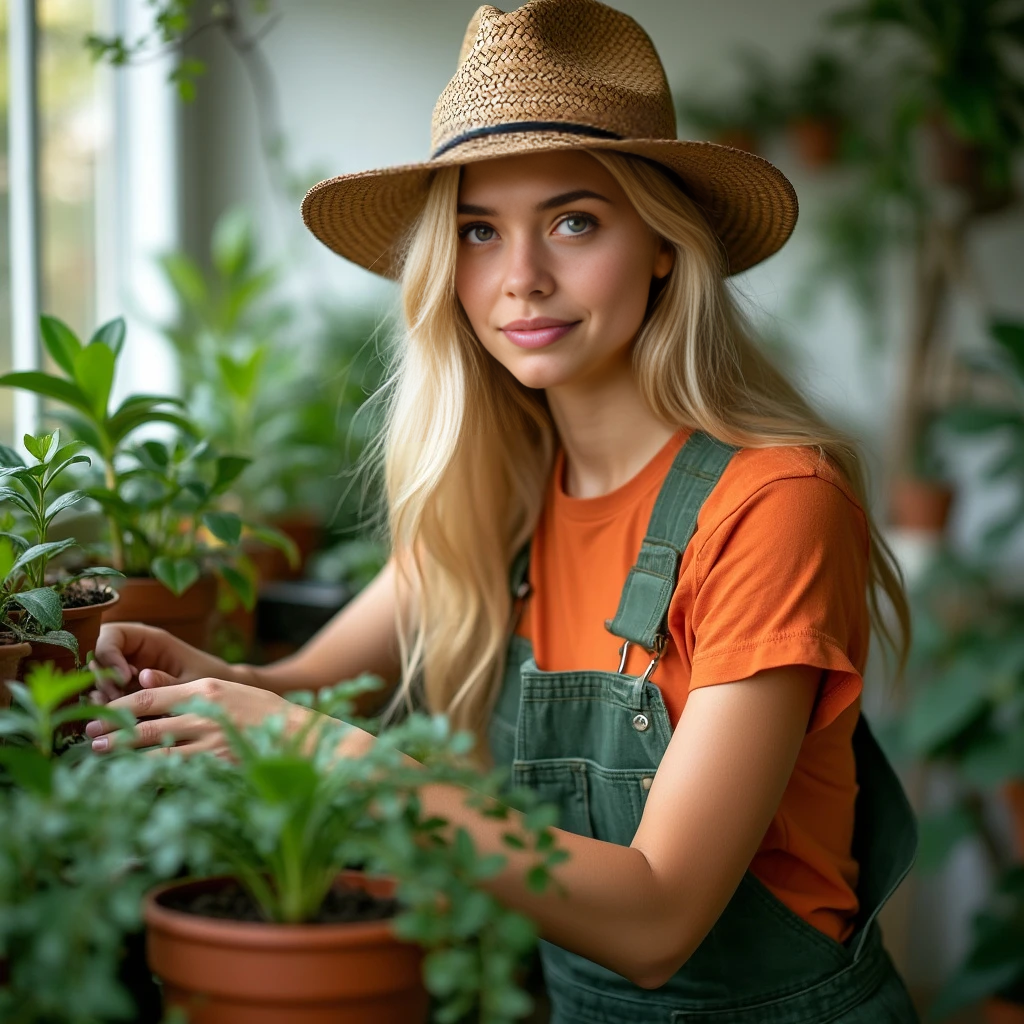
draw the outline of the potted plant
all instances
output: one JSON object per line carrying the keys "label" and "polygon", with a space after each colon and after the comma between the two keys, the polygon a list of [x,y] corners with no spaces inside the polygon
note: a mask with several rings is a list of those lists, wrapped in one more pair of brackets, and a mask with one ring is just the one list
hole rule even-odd
{"label": "potted plant", "polygon": [[[237,546],[244,523],[239,515],[218,509],[216,505],[249,461],[232,455],[217,456],[203,440],[188,443],[180,439],[171,445],[154,440],[132,445],[128,438],[139,428],[161,423],[173,427],[185,438],[196,438],[196,428],[181,412],[182,401],[171,396],[132,394],[111,411],[110,397],[117,361],[126,338],[124,321],[118,318],[100,327],[86,345],[60,320],[41,317],[43,343],[62,374],[15,372],[0,376],[0,385],[21,388],[54,400],[65,408],[56,414],[97,457],[102,466],[102,481],[83,489],[105,512],[109,533],[108,548],[115,568],[129,577],[121,585],[119,606],[104,613],[104,621],[123,617],[164,626],[191,643],[204,646],[216,596],[216,572],[250,608],[254,599],[251,570]],[[276,531],[256,526],[262,538],[293,553],[293,544]],[[199,532],[204,528],[213,541],[206,543]]]}
{"label": "potted plant", "polygon": [[68,491],[49,501],[48,496],[69,468],[77,464],[89,465],[91,460],[80,452],[84,446],[81,441],[60,445],[60,430],[43,436],[24,435],[24,445],[36,464],[27,466],[19,453],[0,444],[0,500],[6,500],[18,510],[27,522],[28,539],[13,530],[13,521],[6,523],[6,535],[19,555],[32,550],[34,556],[25,564],[26,584],[32,591],[32,597],[21,603],[32,622],[39,623],[37,633],[56,632],[70,635],[48,640],[32,640],[32,652],[23,663],[22,670],[37,661],[53,660],[60,669],[74,669],[96,645],[103,613],[118,601],[118,593],[108,586],[96,586],[97,577],[122,577],[122,573],[109,567],[93,566],[74,574],[64,573],[56,579],[48,578],[49,563],[77,544],[74,538],[50,541],[50,525],[57,516],[83,499],[86,495],[80,490]]}
{"label": "potted plant", "polygon": [[86,744],[69,745],[61,738],[68,726],[99,715],[130,728],[132,715],[106,707],[67,704],[96,681],[91,670],[64,674],[45,663],[28,671],[24,683],[12,683],[13,706],[0,711],[0,928],[0,1019],[11,1024],[92,1024],[117,1021],[160,1024],[159,996],[142,959],[142,895],[156,883],[179,872],[182,825],[194,795],[177,791],[168,762],[125,750],[105,759],[93,755]]}
{"label": "potted plant", "polygon": [[[964,437],[984,437],[992,450],[981,479],[1008,489],[1012,504],[985,527],[971,551],[958,554],[942,548],[912,594],[915,639],[910,666],[912,698],[902,729],[903,743],[912,754],[953,769],[954,796],[949,805],[922,820],[921,866],[939,866],[952,847],[970,836],[979,841],[999,882],[993,890],[989,905],[977,919],[972,949],[936,1003],[935,1017],[947,1016],[963,1006],[986,997],[997,1002],[985,1004],[993,1020],[1024,1020],[1024,957],[1019,937],[1023,926],[1020,879],[1024,857],[1024,810],[1020,797],[1024,780],[1024,595],[999,570],[1007,560],[1007,549],[1024,527],[1024,323],[997,318],[990,323],[991,348],[962,359],[972,393],[949,408],[936,425]],[[987,809],[993,797],[1002,797],[1011,822],[1010,842],[991,826]]]}
{"label": "potted plant", "polygon": [[678,115],[688,130],[703,135],[710,141],[755,153],[761,153],[767,140],[784,124],[784,111],[779,99],[784,91],[778,75],[762,50],[746,46],[737,51],[736,59],[741,75],[740,85],[728,96],[714,101],[683,96],[676,97],[675,104]]}
{"label": "potted plant", "polygon": [[851,73],[844,60],[831,50],[820,48],[812,51],[802,58],[790,90],[789,110],[786,121],[788,131],[798,154],[805,166],[814,171],[836,164],[839,158],[842,138],[847,119],[847,98],[851,93]]}
{"label": "potted plant", "polygon": [[[213,1024],[236,1019],[314,1021],[326,1014],[357,1024],[414,1024],[427,1018],[427,988],[442,1005],[441,1019],[456,1021],[475,1009],[490,1024],[514,1020],[529,1010],[529,1001],[517,983],[517,965],[536,940],[532,922],[498,904],[479,884],[502,868],[504,855],[479,855],[464,829],[449,837],[443,820],[426,818],[416,794],[424,784],[443,782],[472,786],[474,802],[493,817],[507,817],[507,804],[495,800],[499,776],[482,777],[466,763],[467,735],[450,736],[445,719],[414,715],[383,735],[363,758],[339,758],[335,751],[349,726],[326,715],[313,718],[297,734],[289,735],[282,715],[241,733],[216,705],[194,700],[181,708],[217,720],[228,739],[232,761],[198,756],[180,765],[180,780],[200,797],[190,813],[190,870],[200,877],[157,887],[146,900],[150,966],[163,980],[168,1006],[186,1010],[193,1024]],[[508,832],[509,847],[533,849],[538,857],[529,881],[541,890],[564,853],[554,848],[549,807],[535,806],[526,817],[526,828]],[[374,682],[363,679],[320,694],[315,706],[334,715],[348,714],[350,697]],[[411,764],[403,749],[423,763]],[[363,872],[343,872],[358,863]]]}

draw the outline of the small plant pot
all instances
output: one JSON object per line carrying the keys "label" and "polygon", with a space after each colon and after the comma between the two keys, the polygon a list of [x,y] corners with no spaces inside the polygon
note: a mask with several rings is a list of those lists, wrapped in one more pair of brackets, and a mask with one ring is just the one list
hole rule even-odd
{"label": "small plant pot", "polygon": [[162,628],[199,650],[207,650],[210,642],[210,628],[217,602],[217,577],[211,574],[202,577],[180,596],[176,596],[157,579],[145,577],[129,577],[118,584],[119,601],[117,605],[103,612],[102,623],[132,621]]}
{"label": "small plant pot", "polygon": [[[120,594],[108,587],[110,595],[106,601],[92,605],[65,608],[62,613],[63,628],[74,635],[79,644],[79,665],[85,665],[87,656],[95,647],[105,612],[118,603]],[[75,656],[71,650],[56,644],[33,641],[31,645],[31,654],[22,662],[20,679],[34,664],[52,661],[57,669],[66,672],[76,671]]]}
{"label": "small plant pot", "polygon": [[31,646],[28,642],[0,643],[0,708],[9,707],[11,702],[11,695],[4,683],[10,680],[17,680],[19,676],[19,668],[22,660],[31,653]]}
{"label": "small plant pot", "polygon": [[[427,1019],[429,1000],[421,978],[422,950],[395,938],[389,920],[336,924],[283,925],[215,919],[169,908],[161,900],[172,891],[211,892],[233,879],[216,878],[158,886],[147,895],[144,907],[149,965],[163,982],[165,1009],[181,1008],[191,1024],[375,1024],[420,1024]],[[370,878],[359,872],[343,872],[339,881],[383,897],[393,896],[395,885],[391,880]]]}
{"label": "small plant pot", "polygon": [[295,513],[272,520],[272,525],[292,539],[299,550],[299,564],[293,570],[283,552],[254,538],[246,538],[243,542],[244,549],[257,568],[261,582],[300,579],[304,574],[306,565],[311,555],[317,551],[323,539],[324,529],[320,517],[313,513]]}
{"label": "small plant pot", "polygon": [[893,526],[925,533],[940,534],[945,530],[955,492],[949,485],[940,481],[911,477],[898,477],[892,483],[890,495],[890,521]]}
{"label": "small plant pot", "polygon": [[838,159],[841,135],[841,124],[836,118],[814,117],[797,117],[789,124],[788,128],[792,144],[803,164],[811,170],[819,170],[835,164]]}

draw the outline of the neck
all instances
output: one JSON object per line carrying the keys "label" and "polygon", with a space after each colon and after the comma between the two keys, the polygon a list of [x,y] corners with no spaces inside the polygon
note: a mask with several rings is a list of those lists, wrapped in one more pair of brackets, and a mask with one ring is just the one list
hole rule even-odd
{"label": "neck", "polygon": [[578,383],[546,390],[548,403],[565,455],[565,492],[572,497],[586,498],[600,496],[623,485],[645,466],[679,428],[658,419],[643,402],[630,369],[625,367],[597,382]]}

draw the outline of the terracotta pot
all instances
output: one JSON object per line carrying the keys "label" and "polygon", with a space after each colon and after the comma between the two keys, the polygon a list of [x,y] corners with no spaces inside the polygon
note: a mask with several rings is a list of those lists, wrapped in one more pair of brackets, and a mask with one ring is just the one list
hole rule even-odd
{"label": "terracotta pot", "polygon": [[1024,1005],[1009,1002],[1005,1000],[992,998],[985,1001],[983,1005],[983,1016],[986,1024],[1024,1024]]}
{"label": "terracotta pot", "polygon": [[[422,950],[394,938],[389,921],[342,924],[286,925],[241,922],[203,917],[165,907],[160,896],[170,890],[210,891],[227,879],[216,878],[190,882],[174,882],[154,889],[145,897],[144,914],[147,930],[147,960],[162,981],[166,1009],[183,1008],[191,1024],[370,1024],[419,1024],[427,1019],[429,1000],[421,979]],[[344,872],[339,880],[381,896],[392,896],[395,884],[389,880],[368,878],[359,872]]]}
{"label": "terracotta pot", "polygon": [[1014,192],[1012,182],[996,187],[986,180],[984,150],[980,145],[963,140],[954,132],[945,116],[941,112],[933,111],[925,121],[926,139],[931,152],[931,163],[937,180],[946,185],[960,190],[970,197],[974,213],[989,213],[1002,210],[1014,200]]}
{"label": "terracotta pot", "polygon": [[161,628],[198,649],[205,650],[209,647],[211,621],[216,608],[218,578],[211,574],[202,577],[180,596],[176,596],[157,579],[145,577],[130,577],[118,582],[120,599],[116,606],[103,613],[102,622],[136,621]]}
{"label": "terracotta pot", "polygon": [[939,481],[908,477],[898,477],[892,482],[890,494],[890,520],[892,525],[923,532],[939,534],[943,532],[947,523],[954,492],[950,486]]}
{"label": "terracotta pot", "polygon": [[806,116],[794,119],[788,126],[792,143],[804,165],[810,169],[817,170],[835,164],[838,158],[841,133],[841,125],[836,118],[814,117]]}
{"label": "terracotta pot", "polygon": [[[110,599],[100,604],[63,609],[63,628],[75,635],[79,646],[79,663],[84,666],[88,653],[95,649],[104,613],[119,602],[118,592],[113,590]],[[19,678],[34,664],[52,661],[57,669],[66,672],[76,671],[75,658],[73,651],[59,645],[33,641],[31,645],[31,653],[22,663]]]}
{"label": "terracotta pot", "polygon": [[22,659],[31,653],[31,645],[26,642],[0,644],[0,707],[9,707],[11,702],[10,691],[3,685],[3,681],[19,679],[19,667]]}
{"label": "terracotta pot", "polygon": [[297,512],[271,521],[272,525],[290,537],[295,543],[299,551],[299,565],[293,569],[289,564],[286,556],[278,549],[252,538],[248,538],[242,543],[246,552],[256,565],[261,583],[284,579],[297,579],[302,577],[309,558],[318,549],[323,537],[323,525],[319,515]]}

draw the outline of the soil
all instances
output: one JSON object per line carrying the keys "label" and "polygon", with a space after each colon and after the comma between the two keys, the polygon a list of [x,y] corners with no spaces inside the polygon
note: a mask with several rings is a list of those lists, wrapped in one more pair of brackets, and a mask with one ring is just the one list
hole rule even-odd
{"label": "soil", "polygon": [[4,630],[0,632],[0,646],[13,645],[21,642],[17,635],[9,631]]}
{"label": "soil", "polygon": [[104,603],[112,599],[113,591],[108,585],[83,580],[76,580],[67,586],[62,593],[62,608],[69,608],[86,607]]}
{"label": "soil", "polygon": [[[266,918],[246,890],[238,882],[228,882],[217,889],[197,893],[172,890],[158,898],[161,904],[170,909],[205,917],[248,922],[266,922]],[[377,897],[359,889],[339,885],[331,890],[317,914],[305,923],[322,924],[350,923],[382,920],[395,916],[399,909],[399,902],[392,898]]]}

